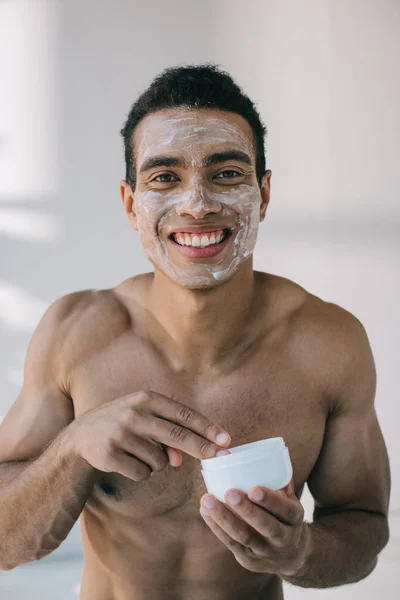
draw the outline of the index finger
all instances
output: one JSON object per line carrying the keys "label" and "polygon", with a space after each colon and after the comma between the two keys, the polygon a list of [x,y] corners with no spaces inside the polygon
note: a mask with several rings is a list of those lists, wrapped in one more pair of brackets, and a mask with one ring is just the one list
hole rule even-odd
{"label": "index finger", "polygon": [[220,425],[209,419],[195,409],[156,392],[149,392],[151,395],[151,408],[156,415],[179,425],[196,433],[207,440],[217,444],[219,446],[226,448],[231,442],[230,435]]}

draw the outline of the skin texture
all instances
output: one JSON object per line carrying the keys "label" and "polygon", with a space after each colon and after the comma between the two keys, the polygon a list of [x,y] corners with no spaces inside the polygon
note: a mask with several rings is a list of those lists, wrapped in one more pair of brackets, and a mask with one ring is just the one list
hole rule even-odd
{"label": "skin texture", "polygon": [[[85,557],[80,600],[182,599],[209,600],[282,600],[282,578],[311,587],[336,585],[366,577],[385,542],[390,483],[387,453],[374,408],[375,368],[366,333],[359,321],[344,309],[320,299],[288,279],[253,270],[251,250],[255,233],[251,224],[263,220],[269,200],[271,171],[265,174],[262,188],[256,193],[254,158],[241,183],[212,183],[213,177],[225,170],[244,170],[242,165],[230,160],[204,169],[200,164],[206,155],[221,150],[221,142],[212,137],[211,118],[225,121],[225,132],[241,129],[244,142],[222,142],[223,150],[232,144],[251,150],[250,129],[240,117],[217,111],[193,111],[192,128],[205,124],[203,145],[183,146],[172,119],[186,119],[187,109],[147,116],[136,136],[138,181],[135,192],[123,181],[120,195],[133,230],[139,230],[147,254],[154,265],[154,272],[133,277],[108,290],[88,290],[63,297],[40,324],[30,347],[23,390],[1,425],[2,449],[1,461],[25,461],[42,455],[47,443],[62,430],[63,436],[86,412],[138,390],[152,390],[196,410],[230,433],[232,447],[269,437],[283,436],[293,465],[293,479],[284,491],[265,490],[262,501],[233,489],[241,498],[240,504],[218,503],[205,514],[207,495],[198,459],[176,449],[165,468],[138,483],[116,472],[95,471],[81,516],[82,538]],[[236,222],[238,245],[232,240],[217,260],[189,260],[166,243],[168,228],[219,223],[225,219]],[[79,466],[73,465],[64,479],[60,471],[48,494],[41,488],[40,502],[48,512],[71,514],[66,507],[81,504],[82,492],[74,478]],[[26,468],[23,501],[16,488],[6,511],[10,521],[14,504],[20,519],[26,504],[31,512],[38,503],[38,482],[50,467],[36,461],[39,471],[30,479]],[[237,201],[203,204],[223,186],[244,189],[245,203],[250,186],[259,212],[248,206],[240,216]],[[186,155],[187,167],[159,167],[141,177],[139,168],[150,154]],[[152,176],[168,172],[176,176],[174,183],[163,184],[169,199],[155,210]],[[314,527],[304,523],[300,497],[306,481],[315,500]],[[99,449],[105,440],[99,435]]]}

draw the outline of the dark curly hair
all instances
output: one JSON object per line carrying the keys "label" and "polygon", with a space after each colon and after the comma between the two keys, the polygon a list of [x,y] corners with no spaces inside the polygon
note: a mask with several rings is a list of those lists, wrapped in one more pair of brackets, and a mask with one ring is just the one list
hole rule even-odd
{"label": "dark curly hair", "polygon": [[265,172],[265,155],[264,138],[267,134],[267,129],[262,122],[253,102],[243,92],[228,73],[220,69],[218,64],[206,63],[199,65],[190,65],[167,68],[156,77],[147,89],[143,92],[132,106],[121,132],[124,143],[126,170],[126,181],[130,184],[133,192],[136,186],[136,157],[133,145],[133,133],[140,120],[149,114],[163,109],[180,107],[201,108],[214,108],[239,114],[249,123],[253,133],[253,142],[256,160],[256,176],[260,188],[262,178]]}

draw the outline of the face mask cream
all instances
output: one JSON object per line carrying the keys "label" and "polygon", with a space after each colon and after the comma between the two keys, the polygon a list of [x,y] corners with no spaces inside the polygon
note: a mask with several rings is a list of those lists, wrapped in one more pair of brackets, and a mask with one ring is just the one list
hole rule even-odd
{"label": "face mask cream", "polygon": [[[209,153],[227,150],[240,150],[250,157],[254,154],[250,136],[237,124],[227,122],[226,118],[211,116],[207,111],[180,108],[175,118],[174,111],[164,111],[146,116],[138,127],[136,146],[138,170],[151,157],[166,153],[170,156],[184,156],[191,162],[190,176],[186,174],[183,181],[165,168],[143,178],[139,177],[134,195],[137,224],[144,250],[151,263],[171,280],[181,286],[193,289],[213,287],[216,282],[222,283],[232,277],[253,252],[257,238],[260,218],[261,195],[253,167],[239,163],[240,166],[225,165],[225,171],[236,172],[238,176],[224,179],[224,170],[212,177],[201,166],[207,148]],[[219,254],[206,260],[191,260],[180,252],[179,246],[167,236],[172,225],[179,224],[184,233],[196,220],[207,225],[221,224],[222,229],[231,230],[229,241]],[[168,176],[173,181],[156,181],[161,175]],[[199,236],[198,247],[202,243]]]}
{"label": "face mask cream", "polygon": [[262,440],[228,449],[231,454],[214,458],[201,460],[202,474],[208,493],[213,494],[220,502],[225,502],[224,495],[230,488],[236,488],[248,494],[252,487],[261,486],[274,490],[278,490],[285,487],[292,479],[293,471],[288,449],[282,437],[276,437]]}

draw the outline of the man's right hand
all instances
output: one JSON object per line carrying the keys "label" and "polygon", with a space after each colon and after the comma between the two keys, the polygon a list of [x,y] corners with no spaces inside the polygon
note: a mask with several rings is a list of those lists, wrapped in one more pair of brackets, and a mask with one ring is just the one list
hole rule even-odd
{"label": "man's right hand", "polygon": [[137,482],[145,480],[154,472],[162,471],[169,463],[175,467],[181,466],[182,458],[181,451],[199,459],[212,458],[218,451],[226,449],[231,440],[229,434],[226,443],[216,436],[225,432],[223,428],[192,408],[153,391],[139,391],[116,399],[90,410],[77,417],[69,426],[68,437],[75,452],[96,469],[106,472],[116,472]]}

